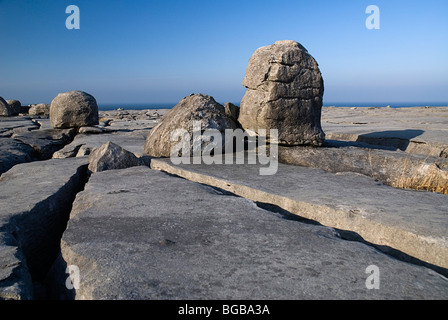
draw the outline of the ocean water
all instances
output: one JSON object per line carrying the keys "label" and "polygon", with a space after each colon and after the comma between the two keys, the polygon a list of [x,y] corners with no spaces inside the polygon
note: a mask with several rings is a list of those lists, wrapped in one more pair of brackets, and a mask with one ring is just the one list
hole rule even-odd
{"label": "ocean water", "polygon": [[[410,102],[392,103],[382,102],[374,103],[370,102],[368,103],[364,102],[354,103],[356,102],[343,103],[339,102],[335,103],[328,102],[324,102],[324,107],[332,106],[341,107],[388,107],[395,108],[418,107],[423,107],[428,106],[433,107],[444,106],[448,106],[448,102]],[[120,103],[114,104],[99,104],[99,110],[104,111],[117,110],[115,109],[121,108],[125,110],[133,110],[156,109],[170,109],[174,107],[177,103],[173,102],[174,103],[134,103],[124,104]],[[239,103],[232,103],[238,106],[239,106]]]}
{"label": "ocean water", "polygon": [[325,107],[331,106],[340,107],[384,107],[397,108],[420,107],[424,107],[428,106],[431,107],[448,106],[448,102],[376,102],[378,103],[372,102],[355,102],[343,103],[339,102],[335,103],[328,102],[324,102]]}
{"label": "ocean water", "polygon": [[115,110],[119,108],[121,108],[127,110],[134,110],[155,109],[170,109],[174,107],[177,103],[133,103],[125,104],[121,103],[113,104],[104,104],[98,103],[98,107],[100,111],[106,111]]}

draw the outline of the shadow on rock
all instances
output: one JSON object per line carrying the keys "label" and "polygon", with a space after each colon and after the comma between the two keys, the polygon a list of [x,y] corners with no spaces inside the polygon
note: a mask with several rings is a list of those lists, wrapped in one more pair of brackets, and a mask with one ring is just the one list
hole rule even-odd
{"label": "shadow on rock", "polygon": [[404,130],[395,130],[374,132],[366,134],[359,135],[356,141],[375,145],[388,146],[394,147],[404,151],[406,150],[410,143],[410,140],[424,133],[424,130],[412,129],[408,129]]}

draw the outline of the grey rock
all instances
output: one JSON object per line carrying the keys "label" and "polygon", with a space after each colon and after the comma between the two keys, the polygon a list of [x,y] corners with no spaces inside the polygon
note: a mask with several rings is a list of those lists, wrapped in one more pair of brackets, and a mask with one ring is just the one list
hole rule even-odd
{"label": "grey rock", "polygon": [[231,103],[228,102],[224,104],[225,114],[236,123],[238,123],[238,120],[240,109],[239,107]]}
{"label": "grey rock", "polygon": [[27,115],[29,111],[30,107],[29,105],[22,105],[20,110],[20,114],[18,115]]}
{"label": "grey rock", "polygon": [[132,132],[119,132],[99,134],[78,134],[71,143],[68,144],[53,154],[53,158],[62,158],[80,156],[88,155],[97,148],[110,141],[135,154],[139,157],[143,155],[143,147],[148,131],[146,130],[137,130]]}
{"label": "grey rock", "polygon": [[0,300],[30,300],[34,297],[32,279],[26,264],[25,261],[22,250],[18,247],[16,239],[9,232],[0,232]]}
{"label": "grey rock", "polygon": [[37,130],[15,134],[11,137],[22,142],[30,146],[37,152],[37,156],[42,160],[51,159],[54,153],[59,150],[72,141],[76,133],[75,129],[44,129],[40,130]]}
{"label": "grey rock", "polygon": [[9,117],[12,115],[12,111],[11,108],[7,102],[1,97],[0,98],[0,117]]}
{"label": "grey rock", "polygon": [[78,129],[78,133],[83,134],[98,134],[106,132],[108,130],[102,127],[98,126],[84,126],[79,128]]}
{"label": "grey rock", "polygon": [[5,138],[0,138],[0,175],[7,171],[17,164],[22,163],[29,162],[34,160],[35,153],[34,149],[30,146],[22,142],[13,139]]}
{"label": "grey rock", "polygon": [[11,137],[15,133],[19,133],[34,130],[39,128],[39,125],[33,122],[31,118],[25,117],[10,117],[8,118],[2,118],[0,121],[0,137]]}
{"label": "grey rock", "polygon": [[21,111],[21,102],[18,100],[6,100],[6,101],[9,105],[11,109],[11,115],[13,116],[18,115]]}
{"label": "grey rock", "polygon": [[[193,142],[193,121],[200,121],[201,126],[201,130],[214,129],[222,133],[221,137],[224,139],[224,131],[227,129],[236,129],[238,125],[226,115],[224,107],[218,103],[210,96],[202,94],[193,94],[184,98],[172,109],[165,115],[161,122],[154,127],[149,133],[146,140],[144,150],[148,155],[156,157],[169,157],[172,148],[180,142],[176,141],[171,141],[170,137],[173,132],[178,129],[187,131],[190,136],[190,155],[193,155],[193,147],[197,142]],[[211,142],[201,141],[202,149]],[[223,141],[216,142],[216,144],[221,144],[222,150],[226,149]]]}
{"label": "grey rock", "polygon": [[259,170],[262,165],[256,164],[217,164],[173,165],[169,159],[151,159],[151,168],[162,170],[196,182],[208,184],[223,189],[252,200],[272,204],[299,216],[316,221],[327,226],[354,232],[365,240],[382,248],[391,248],[405,255],[444,269],[448,275],[448,264],[448,196],[438,193],[398,189],[383,184],[367,176],[352,173],[336,174],[314,168],[286,165],[279,162],[277,172],[273,175],[260,175]]}
{"label": "grey rock", "polygon": [[130,167],[137,166],[140,164],[139,160],[134,154],[111,142],[108,142],[103,145],[97,149],[92,152],[89,156],[89,164],[88,169],[92,172],[98,172],[107,170],[118,169],[122,169]]}
{"label": "grey rock", "polygon": [[311,145],[320,146],[326,137],[321,127],[321,115],[322,101],[324,89],[322,76],[315,60],[302,45],[294,41],[285,40],[257,49],[249,60],[243,84],[247,89],[240,105],[240,112],[238,120],[244,129],[255,134],[261,129],[266,129],[268,134],[270,129],[277,129],[280,143],[288,145]]}
{"label": "grey rock", "polygon": [[109,123],[109,126],[106,128],[111,131],[120,131],[129,132],[137,130],[148,130],[148,131],[157,125],[157,120],[123,120],[119,119],[121,120],[116,120]]}
{"label": "grey rock", "polygon": [[85,158],[61,159],[18,164],[2,175],[0,179],[0,299],[26,299],[37,298],[33,292],[32,282],[43,282],[50,267],[58,255],[60,240],[68,219],[72,201],[85,183],[88,160],[86,156]]}
{"label": "grey rock", "polygon": [[46,129],[45,130],[49,129],[53,129],[52,125],[51,127],[50,119],[47,117],[40,117],[36,118],[33,118],[32,121],[40,127],[38,128],[42,130]]}
{"label": "grey rock", "polygon": [[409,188],[417,190],[426,190],[438,192],[448,192],[448,158],[431,157],[415,154],[410,154],[400,151],[385,150],[370,148],[364,143],[364,148],[355,146],[363,145],[362,143],[343,143],[337,141],[327,140],[324,145],[329,147],[316,148],[303,146],[289,147],[279,147],[278,151],[279,161],[288,164],[318,168],[334,173],[343,172],[353,172],[362,174],[379,180],[388,185],[399,188]]}
{"label": "grey rock", "polygon": [[[286,299],[290,300],[313,299],[445,299],[448,295],[448,284],[446,279],[430,269],[406,263],[390,257],[362,243],[343,240],[335,229],[301,222],[280,213],[264,210],[251,201],[226,194],[218,190],[141,166],[134,168],[107,171],[94,174],[75,200],[68,225],[61,242],[61,254],[51,269],[54,298],[97,299],[115,300],[176,299],[194,300],[205,299],[236,299],[251,300]],[[379,267],[380,275],[380,290],[366,289],[367,267],[373,264]],[[79,268],[79,288],[69,291],[65,285],[67,277],[66,268],[69,264]]]}
{"label": "grey rock", "polygon": [[49,116],[50,114],[50,104],[44,104],[43,103],[39,104],[31,105],[30,110],[29,108],[28,114],[31,116]]}
{"label": "grey rock", "polygon": [[448,107],[423,107],[401,108],[374,108],[324,107],[322,114],[322,123],[327,139],[367,143],[373,145],[402,150],[408,153],[448,158],[448,133],[446,129],[448,125]]}
{"label": "grey rock", "polygon": [[50,110],[50,121],[53,128],[68,128],[97,125],[99,123],[98,116],[98,107],[95,98],[89,94],[81,91],[71,91],[69,92],[61,93],[56,96],[51,103]]}

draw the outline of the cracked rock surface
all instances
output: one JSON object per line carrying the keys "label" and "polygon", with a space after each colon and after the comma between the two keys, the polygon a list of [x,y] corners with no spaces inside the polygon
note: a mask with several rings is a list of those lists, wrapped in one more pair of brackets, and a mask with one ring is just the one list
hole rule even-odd
{"label": "cracked rock surface", "polygon": [[[395,299],[435,299],[448,296],[448,288],[446,279],[430,269],[402,262],[359,242],[343,240],[333,228],[285,219],[279,214],[260,208],[252,201],[224,193],[219,190],[141,166],[132,168],[94,173],[83,191],[76,196],[68,226],[62,239],[60,256],[53,266],[52,273],[63,287],[52,292],[63,295],[53,298],[98,299]],[[381,290],[366,289],[366,268],[373,263],[381,269]],[[78,289],[65,292],[66,266],[77,266],[79,273]]]}

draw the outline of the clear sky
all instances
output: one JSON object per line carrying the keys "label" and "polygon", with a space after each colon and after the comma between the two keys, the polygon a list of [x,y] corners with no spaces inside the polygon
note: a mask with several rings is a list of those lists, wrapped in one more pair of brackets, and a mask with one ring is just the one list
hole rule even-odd
{"label": "clear sky", "polygon": [[[279,40],[295,40],[301,43],[318,62],[325,81],[324,102],[448,102],[448,0],[442,0],[337,0],[253,0],[186,0],[182,1],[120,0],[0,0],[0,95],[6,99],[19,99],[23,104],[49,102],[60,92],[82,90],[92,94],[99,103],[139,103],[176,102],[190,93],[202,93],[211,95],[219,102],[240,102],[246,89],[241,85],[248,60],[256,49]],[[78,5],[80,12],[80,30],[66,29],[66,6]],[[367,18],[366,9],[368,5],[376,5],[380,10],[380,29],[368,30],[365,24]]]}

